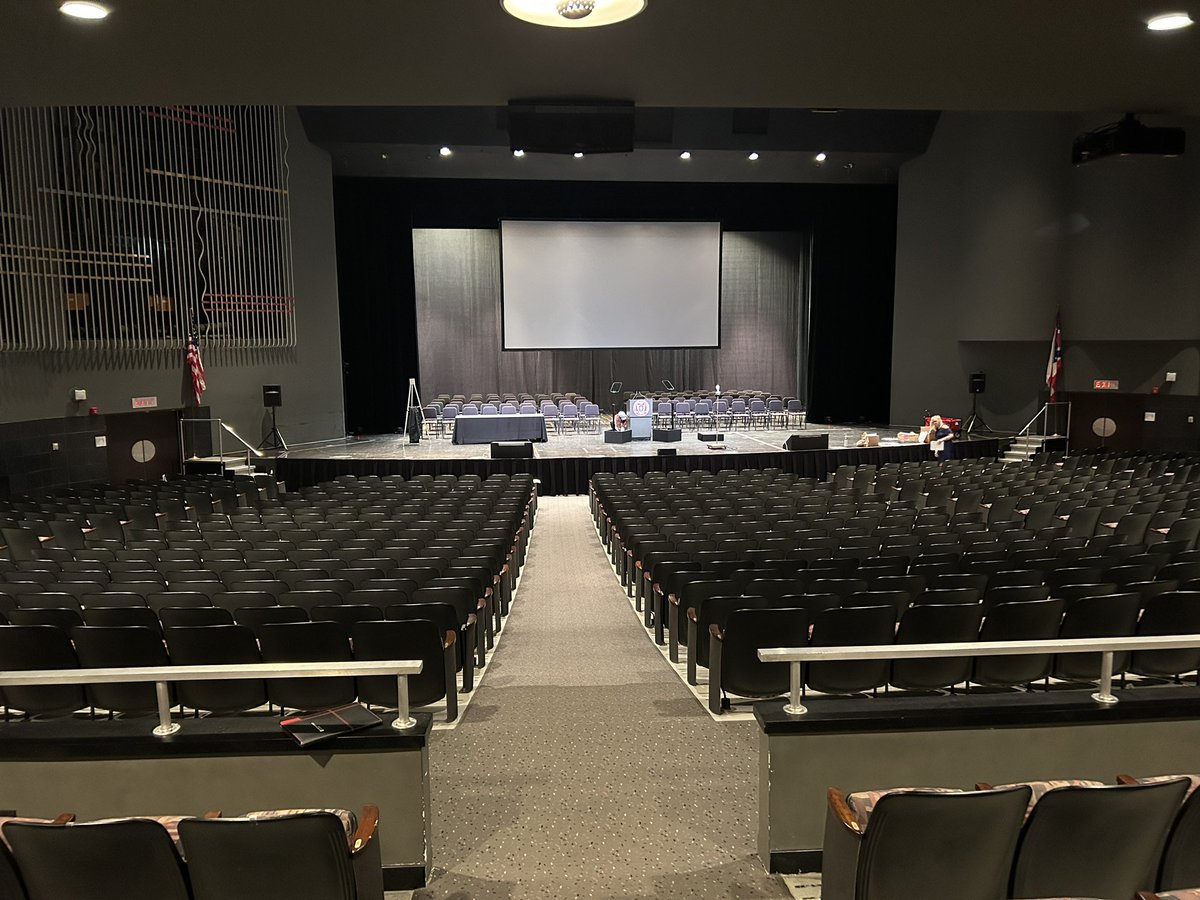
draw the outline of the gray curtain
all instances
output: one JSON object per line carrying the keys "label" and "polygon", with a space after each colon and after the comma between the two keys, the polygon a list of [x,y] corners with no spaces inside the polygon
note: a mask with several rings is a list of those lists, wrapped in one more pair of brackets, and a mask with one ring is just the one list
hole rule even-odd
{"label": "gray curtain", "polygon": [[787,397],[805,397],[803,378],[807,315],[807,236],[793,232],[725,232],[722,239],[721,284],[721,346],[717,349],[677,349],[565,351],[505,351],[501,349],[499,232],[479,229],[414,229],[413,236],[421,394],[426,400],[438,394],[576,391],[605,405],[610,382],[623,381],[625,390],[659,390],[663,379],[669,379],[681,390],[701,390],[721,383],[723,391],[761,390]]}

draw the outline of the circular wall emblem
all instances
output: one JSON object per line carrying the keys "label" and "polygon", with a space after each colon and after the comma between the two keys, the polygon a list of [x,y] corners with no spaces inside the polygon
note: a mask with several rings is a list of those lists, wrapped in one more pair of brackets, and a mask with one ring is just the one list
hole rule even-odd
{"label": "circular wall emblem", "polygon": [[645,398],[636,398],[631,401],[630,408],[630,415],[633,417],[647,417],[651,415],[651,404],[649,399]]}
{"label": "circular wall emblem", "polygon": [[153,442],[149,440],[143,439],[134,443],[131,449],[132,458],[139,463],[146,463],[152,460],[156,454],[156,448]]}
{"label": "circular wall emblem", "polygon": [[1092,429],[1094,434],[1102,438],[1108,438],[1114,435],[1117,430],[1117,425],[1113,419],[1105,417],[1100,417],[1093,422]]}

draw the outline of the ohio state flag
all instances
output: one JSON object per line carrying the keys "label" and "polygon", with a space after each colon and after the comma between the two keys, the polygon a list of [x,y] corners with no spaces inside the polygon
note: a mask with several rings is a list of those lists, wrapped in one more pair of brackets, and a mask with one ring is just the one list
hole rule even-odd
{"label": "ohio state flag", "polygon": [[1054,403],[1057,399],[1057,391],[1062,372],[1063,364],[1062,358],[1063,354],[1061,322],[1060,314],[1056,312],[1056,319],[1046,373],[1046,383],[1049,393],[1049,401]]}

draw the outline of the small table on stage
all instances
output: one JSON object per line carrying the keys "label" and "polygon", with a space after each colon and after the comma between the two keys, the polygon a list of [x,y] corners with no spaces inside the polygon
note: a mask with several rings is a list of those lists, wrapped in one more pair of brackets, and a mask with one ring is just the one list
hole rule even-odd
{"label": "small table on stage", "polygon": [[453,444],[483,444],[504,441],[521,441],[544,442],[548,439],[545,418],[540,414],[492,415],[464,415],[455,416]]}

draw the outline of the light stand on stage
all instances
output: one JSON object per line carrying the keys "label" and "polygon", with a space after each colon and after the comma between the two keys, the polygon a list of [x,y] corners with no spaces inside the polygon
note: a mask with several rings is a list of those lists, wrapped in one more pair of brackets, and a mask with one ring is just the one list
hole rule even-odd
{"label": "light stand on stage", "polygon": [[415,380],[415,378],[408,378],[408,394],[405,418],[405,430],[409,437],[410,443],[419,443],[423,432],[424,412]]}
{"label": "light stand on stage", "polygon": [[[675,415],[675,402],[673,397],[669,402],[671,411],[670,427],[666,429],[659,428],[653,429],[653,440],[664,442],[677,442],[681,440],[681,430],[676,428]],[[667,379],[663,379],[662,384],[667,391],[674,393],[676,389],[672,382]]]}

